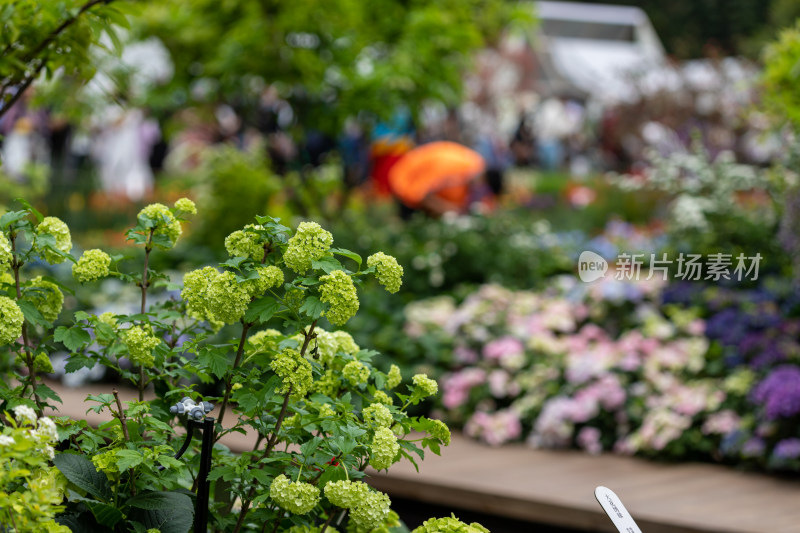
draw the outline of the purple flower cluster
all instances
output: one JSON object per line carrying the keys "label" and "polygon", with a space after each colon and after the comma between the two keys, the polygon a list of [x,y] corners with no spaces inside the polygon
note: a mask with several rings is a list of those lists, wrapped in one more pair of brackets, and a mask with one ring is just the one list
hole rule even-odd
{"label": "purple flower cluster", "polygon": [[752,400],[763,406],[767,419],[774,419],[789,417],[800,414],[800,368],[789,365],[784,365],[775,369],[762,381],[757,385],[752,394]]}

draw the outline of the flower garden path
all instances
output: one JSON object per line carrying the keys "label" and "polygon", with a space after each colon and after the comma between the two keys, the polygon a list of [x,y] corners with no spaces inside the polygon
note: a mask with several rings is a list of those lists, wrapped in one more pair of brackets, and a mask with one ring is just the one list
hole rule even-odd
{"label": "flower garden path", "polygon": [[[615,532],[614,527],[594,499],[594,487],[603,484],[616,492],[644,532],[649,533],[800,533],[800,479],[792,480],[754,473],[741,472],[724,466],[694,463],[665,464],[634,458],[606,455],[594,456],[575,451],[534,450],[521,444],[492,448],[454,434],[452,444],[444,449],[441,457],[428,453],[418,473],[406,460],[392,467],[390,473],[372,473],[370,483],[378,489],[399,497],[452,507],[457,514],[459,508],[540,523],[593,531]],[[86,413],[85,397],[89,394],[110,393],[111,386],[99,384],[69,390],[59,384],[49,383],[65,402],[58,413],[98,424],[110,420],[110,413]],[[256,436],[233,434],[221,440],[234,451],[252,449]],[[136,391],[119,389],[123,400],[135,399]]]}

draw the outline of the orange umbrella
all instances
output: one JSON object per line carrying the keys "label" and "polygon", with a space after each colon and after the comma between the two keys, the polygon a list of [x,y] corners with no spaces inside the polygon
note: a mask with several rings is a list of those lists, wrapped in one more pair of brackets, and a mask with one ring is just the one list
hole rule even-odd
{"label": "orange umbrella", "polygon": [[482,156],[477,152],[457,143],[446,141],[439,141],[422,145],[409,151],[393,165],[389,173],[389,183],[395,195],[407,205],[413,207],[419,205],[428,195],[437,194],[448,200],[459,203],[466,202],[469,182],[477,178],[484,172],[486,165]]}

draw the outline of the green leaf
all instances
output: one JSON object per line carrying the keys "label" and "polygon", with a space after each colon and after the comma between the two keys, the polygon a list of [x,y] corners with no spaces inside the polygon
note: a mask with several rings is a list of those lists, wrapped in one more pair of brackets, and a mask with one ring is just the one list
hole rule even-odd
{"label": "green leaf", "polygon": [[36,325],[40,325],[46,328],[52,327],[51,325],[42,315],[32,302],[22,299],[16,302],[21,311],[22,311],[25,318],[29,323]]}
{"label": "green leaf", "polygon": [[44,217],[40,212],[31,205],[28,201],[23,198],[17,198],[14,200],[20,204],[34,215],[37,220],[37,223],[41,223]]}
{"label": "green leaf", "polygon": [[359,268],[362,264],[362,259],[360,255],[356,253],[346,249],[338,248],[333,248],[329,251],[335,254],[344,256],[353,260],[358,264]]}
{"label": "green leaf", "polygon": [[80,327],[76,326],[69,328],[60,325],[54,332],[54,340],[57,342],[62,342],[70,351],[75,352],[81,347],[87,345],[91,340],[91,335]]}
{"label": "green leaf", "polygon": [[120,510],[115,506],[99,502],[87,500],[83,502],[90,510],[99,524],[112,528],[125,517]]}
{"label": "green leaf", "polygon": [[228,356],[228,350],[225,348],[207,347],[202,348],[198,356],[198,361],[201,367],[207,369],[218,378],[222,377],[226,374],[231,363]]}
{"label": "green leaf", "polygon": [[10,225],[14,223],[24,219],[28,216],[28,212],[24,210],[19,211],[10,211],[5,213],[4,215],[0,216],[0,228],[5,229]]}
{"label": "green leaf", "polygon": [[325,256],[318,260],[312,261],[312,268],[317,269],[323,270],[327,274],[335,270],[344,270],[344,269],[340,262],[331,256]]}
{"label": "green leaf", "polygon": [[281,308],[281,304],[271,297],[263,297],[251,303],[244,317],[246,322],[255,322],[257,319],[259,323],[265,323],[271,319]]}
{"label": "green leaf", "polygon": [[35,394],[41,398],[52,400],[56,401],[63,404],[63,402],[57,393],[52,389],[48,386],[44,384],[39,384],[35,390]]}
{"label": "green leaf", "polygon": [[116,451],[117,465],[120,471],[127,470],[141,464],[144,458],[140,452],[133,450],[124,449]]}
{"label": "green leaf", "polygon": [[56,455],[53,461],[58,470],[72,483],[77,487],[101,501],[111,499],[111,492],[108,480],[104,473],[98,472],[94,465],[88,458],[79,455],[63,453]]}
{"label": "green leaf", "polygon": [[194,509],[190,497],[183,495],[185,499],[181,500],[181,504],[169,508],[161,509],[152,509],[148,510],[135,508],[129,515],[129,520],[134,520],[143,524],[146,529],[157,529],[162,533],[187,533],[191,529],[194,517]]}
{"label": "green leaf", "polygon": [[177,508],[182,506],[191,505],[191,499],[185,494],[177,492],[157,491],[153,491],[140,494],[128,500],[125,505],[135,508],[147,510],[153,510]]}
{"label": "green leaf", "polygon": [[300,312],[305,313],[309,317],[313,319],[318,319],[326,309],[328,304],[321,302],[317,297],[313,296],[309,296],[305,300],[300,308]]}

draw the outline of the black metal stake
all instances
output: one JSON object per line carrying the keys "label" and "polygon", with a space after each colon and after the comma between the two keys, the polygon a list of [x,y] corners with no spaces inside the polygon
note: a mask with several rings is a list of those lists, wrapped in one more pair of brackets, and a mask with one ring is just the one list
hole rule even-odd
{"label": "black metal stake", "polygon": [[209,513],[210,482],[208,478],[211,468],[214,439],[215,418],[206,417],[202,422],[194,422],[202,431],[202,441],[198,479],[198,483],[194,522],[194,533],[207,533],[207,529]]}

